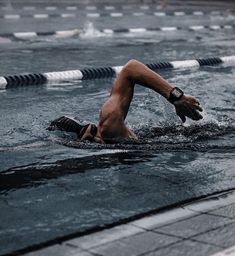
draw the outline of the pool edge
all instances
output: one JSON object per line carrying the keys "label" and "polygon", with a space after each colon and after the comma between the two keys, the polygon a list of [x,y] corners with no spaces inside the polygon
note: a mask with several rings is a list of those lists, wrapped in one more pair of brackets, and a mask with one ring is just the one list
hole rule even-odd
{"label": "pool edge", "polygon": [[[105,252],[105,247],[109,248],[116,244],[120,244],[120,240],[127,240],[128,238],[136,236],[140,234],[144,237],[148,233],[153,233],[160,228],[165,226],[192,219],[199,216],[206,216],[211,215],[211,212],[233,204],[235,203],[235,189],[225,192],[219,193],[200,199],[174,207],[171,209],[165,210],[155,214],[151,214],[145,217],[109,228],[79,237],[70,239],[66,241],[49,246],[42,249],[25,254],[18,254],[21,255],[33,256],[48,255],[77,255],[82,256],[97,255],[110,255],[110,251],[108,254],[103,253],[99,253],[96,251],[101,249]],[[211,245],[216,253],[223,249],[219,246]],[[177,241],[168,245],[168,247],[172,246],[176,243],[186,239],[178,237]],[[224,217],[227,222],[223,225],[228,225],[228,218],[229,222],[233,223],[233,218]],[[163,247],[156,247],[156,250],[161,250]],[[136,256],[140,254],[132,254]]]}

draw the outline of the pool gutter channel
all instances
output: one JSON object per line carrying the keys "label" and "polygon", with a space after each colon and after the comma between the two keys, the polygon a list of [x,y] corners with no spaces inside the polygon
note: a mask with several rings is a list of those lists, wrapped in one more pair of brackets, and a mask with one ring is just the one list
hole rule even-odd
{"label": "pool gutter channel", "polygon": [[[74,80],[88,80],[93,79],[108,78],[113,77],[121,72],[123,66],[115,66],[111,67],[105,67],[89,68],[65,71],[50,72],[42,73],[23,74],[4,76],[0,76],[0,89],[8,89],[14,87],[25,86],[38,85],[42,85],[48,83],[67,81]],[[148,67],[154,71],[165,69],[173,69],[198,68],[202,66],[212,66],[220,64],[224,64],[227,66],[233,66],[235,63],[235,55],[231,56],[203,58],[192,60],[186,60],[167,62],[158,62],[154,63],[146,64]]]}
{"label": "pool gutter channel", "polygon": [[34,255],[34,251],[37,255],[35,251],[39,251],[39,255],[43,255],[45,254],[40,254],[40,250],[44,250],[47,246],[49,248],[55,245],[66,245],[73,248],[73,244],[74,240],[76,245],[76,239],[82,239],[85,237],[87,237],[89,241],[89,237],[106,231],[114,229],[114,230],[120,226],[124,226],[135,227],[143,230],[143,232],[149,229],[159,227],[167,224],[185,219],[191,218],[193,216],[210,212],[211,211],[220,208],[229,204],[235,203],[235,188],[230,188],[225,190],[221,191],[214,192],[210,194],[200,196],[184,200],[170,205],[155,209],[119,220],[112,223],[94,227],[84,231],[80,231],[43,242],[39,244],[35,244],[25,248],[9,253],[3,256],[9,256],[28,255],[26,254]]}

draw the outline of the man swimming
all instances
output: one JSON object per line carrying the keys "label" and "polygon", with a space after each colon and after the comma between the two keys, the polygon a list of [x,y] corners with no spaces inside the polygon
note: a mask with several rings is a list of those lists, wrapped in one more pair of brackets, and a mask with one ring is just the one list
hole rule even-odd
{"label": "man swimming", "polygon": [[135,60],[130,60],[122,69],[116,79],[111,91],[110,96],[106,102],[105,102],[100,111],[100,119],[98,125],[90,124],[83,124],[72,118],[64,116],[57,119],[52,122],[48,129],[49,130],[57,129],[68,132],[75,132],[80,140],[85,140],[94,141],[98,143],[116,143],[125,140],[138,140],[138,139],[134,132],[129,129],[125,124],[125,120],[133,97],[135,84],[138,84],[151,89],[158,93],[167,99],[170,103],[174,105],[177,115],[181,118],[182,122],[186,122],[186,117],[196,121],[202,119],[202,115],[199,113],[202,109],[198,100],[190,95],[185,95],[182,90],[176,87],[173,88],[166,80],[143,64]]}

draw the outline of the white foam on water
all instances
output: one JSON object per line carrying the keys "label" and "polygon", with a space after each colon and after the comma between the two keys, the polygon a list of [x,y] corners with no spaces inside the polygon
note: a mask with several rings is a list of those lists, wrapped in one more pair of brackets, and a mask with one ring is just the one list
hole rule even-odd
{"label": "white foam on water", "polygon": [[87,22],[84,26],[83,31],[80,35],[81,38],[94,38],[106,36],[111,34],[109,34],[101,32],[95,28],[93,23],[91,22]]}

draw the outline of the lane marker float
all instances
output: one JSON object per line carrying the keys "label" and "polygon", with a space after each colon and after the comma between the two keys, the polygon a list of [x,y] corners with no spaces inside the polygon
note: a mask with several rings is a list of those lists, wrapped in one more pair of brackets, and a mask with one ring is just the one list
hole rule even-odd
{"label": "lane marker float", "polygon": [[[8,89],[14,87],[21,86],[40,85],[45,84],[49,82],[56,82],[70,80],[83,80],[103,78],[113,77],[118,74],[119,74],[123,67],[124,66],[114,66],[112,67],[107,67],[87,68],[79,70],[60,71],[54,72],[41,73],[33,74],[24,74],[5,76],[0,77],[0,89]],[[231,66],[235,65],[235,55],[233,56],[215,57],[205,58],[201,58],[193,60],[187,60],[167,62],[160,62],[147,64],[145,65],[154,71],[161,69],[168,69],[191,68],[197,68],[201,66],[211,66],[220,64],[224,64],[227,66]]]}

